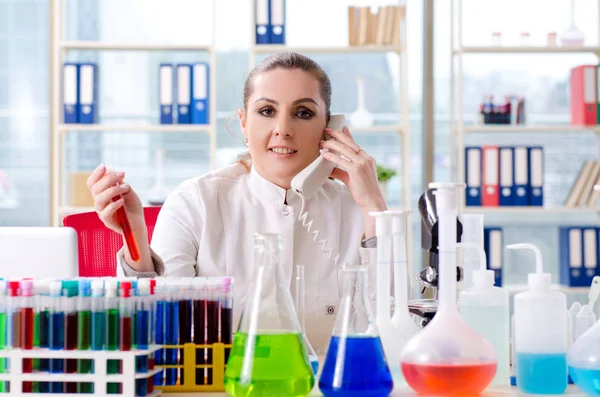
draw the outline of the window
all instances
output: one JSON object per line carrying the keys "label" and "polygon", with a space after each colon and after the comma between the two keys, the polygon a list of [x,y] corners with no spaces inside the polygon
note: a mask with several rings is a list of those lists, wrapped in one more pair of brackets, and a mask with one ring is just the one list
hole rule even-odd
{"label": "window", "polygon": [[[0,225],[49,225],[49,127],[48,0],[0,0],[0,50],[7,49],[8,57],[0,57],[0,169],[7,177],[18,200],[16,207],[3,208],[0,199]],[[102,161],[127,171],[128,181],[143,196],[155,182],[155,150],[164,147],[164,183],[170,190],[186,179],[206,172],[209,168],[210,151],[208,135],[203,133],[89,132],[71,131],[66,137],[64,198],[69,196],[69,173],[77,171],[90,171]],[[93,40],[123,42],[210,44],[212,36],[212,3],[192,0],[66,0],[66,32],[68,40]],[[162,62],[176,63],[209,60],[205,53],[100,51],[68,51],[67,61],[93,61],[100,65],[100,118],[102,123],[158,123],[158,65]],[[216,166],[231,163],[243,149],[236,111],[242,104],[242,88],[249,69],[248,51],[252,29],[249,18],[251,1],[247,0],[218,0],[216,12],[217,86],[217,139]],[[365,106],[376,124],[398,124],[399,65],[397,54],[309,54],[325,68],[333,83],[333,112],[344,112],[350,118],[358,104],[357,81],[358,76],[365,78]],[[287,44],[294,46],[345,45],[347,41],[346,6],[357,2],[327,2],[307,0],[302,3],[287,1]],[[421,8],[410,5],[408,9],[411,158],[411,181],[401,181],[398,176],[391,181],[388,190],[388,205],[399,205],[402,183],[410,184],[413,208],[421,190],[420,108]],[[356,131],[355,135],[360,144],[381,163],[395,168],[401,160],[401,139],[395,132],[363,133]],[[357,5],[377,5],[397,4],[396,0],[372,0]],[[18,18],[24,22],[17,27],[13,22]],[[417,227],[421,222],[413,215]],[[324,30],[334,33],[323,36]]]}

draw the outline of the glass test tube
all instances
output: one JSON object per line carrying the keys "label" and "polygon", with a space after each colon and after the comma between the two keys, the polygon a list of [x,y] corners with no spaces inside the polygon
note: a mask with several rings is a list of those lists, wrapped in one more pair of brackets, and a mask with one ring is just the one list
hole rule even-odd
{"label": "glass test tube", "polygon": [[[150,296],[148,300],[150,308],[150,316],[149,327],[150,331],[149,342],[150,345],[154,345],[156,340],[155,333],[155,295],[156,279],[150,279]],[[153,378],[149,378],[147,382],[147,394],[153,393],[154,389],[154,383]],[[148,370],[150,371],[154,370],[154,355],[150,354],[148,357]]]}
{"label": "glass test tube", "polygon": [[[34,346],[47,349],[50,347],[50,321],[49,304],[48,300],[50,280],[34,280],[34,299],[35,303],[34,334]],[[50,359],[39,359],[38,361],[34,360],[34,369],[42,373],[48,373],[50,370]],[[50,382],[39,382],[38,391],[42,393],[50,393]],[[34,391],[35,393],[35,384]]]}
{"label": "glass test tube", "polygon": [[[165,345],[165,317],[166,311],[165,288],[164,279],[158,279],[156,285],[154,302],[155,324],[154,328],[155,336],[155,343],[159,345]],[[165,354],[164,349],[159,349],[154,353],[155,365],[163,365],[165,362]],[[165,370],[162,370],[154,376],[154,384],[159,386],[164,385]]]}
{"label": "glass test tube", "polygon": [[[53,281],[50,285],[49,299],[50,339],[49,341],[51,350],[64,350],[64,313],[62,309],[62,281]],[[61,359],[50,359],[50,373],[62,373],[64,361]],[[64,385],[63,382],[52,382],[51,387],[52,393],[63,393],[64,389]]]}
{"label": "glass test tube", "polygon": [[[178,296],[178,306],[179,314],[178,312],[179,326],[179,344],[182,345],[192,342],[192,294],[191,289],[192,283],[191,279],[183,279],[178,280],[179,289]],[[179,349],[179,364],[183,366],[184,365],[184,349]],[[182,367],[180,370],[179,384],[184,384],[184,368]]]}
{"label": "glass test tube", "polygon": [[[33,282],[30,280],[24,280],[20,282],[21,301],[20,308],[20,336],[21,348],[25,350],[29,350],[33,349],[34,331],[34,310],[33,287]],[[23,360],[23,373],[33,373],[33,359],[28,358]],[[25,393],[31,393],[33,390],[33,382],[23,382],[22,391]]]}
{"label": "glass test tube", "polygon": [[[91,346],[91,284],[90,280],[79,280],[79,292],[77,300],[78,329],[77,338],[77,350],[89,350]],[[92,373],[92,360],[86,359],[77,360],[77,373],[87,374]],[[86,382],[82,382],[77,384],[77,393],[93,393],[93,383]]]}
{"label": "glass test tube", "polygon": [[[206,323],[205,319],[206,311],[206,278],[202,277],[196,277],[193,281],[193,340],[194,344],[199,345],[205,344],[206,330]],[[196,368],[196,385],[205,385],[205,368]],[[206,349],[200,349],[196,348],[196,365],[201,365],[205,364],[205,355]]]}
{"label": "glass test tube", "polygon": [[[220,330],[221,335],[220,339],[223,344],[232,344],[233,338],[233,279],[230,277],[223,277],[221,283],[220,310],[220,319],[221,323]],[[229,357],[230,348],[225,348],[224,360],[226,364]]]}
{"label": "glass test tube", "polygon": [[[144,279],[138,281],[138,289],[135,312],[136,314],[136,348],[140,350],[147,350],[150,346],[150,320],[152,308],[152,302],[150,299],[150,280]],[[148,395],[148,378],[136,380],[136,394],[141,397]],[[136,368],[137,372],[148,373],[148,356],[142,356],[136,358]]]}
{"label": "glass test tube", "polygon": [[131,298],[132,290],[132,286],[131,282],[126,281],[120,283],[119,315],[119,328],[120,330],[119,347],[121,351],[129,351],[132,347],[132,318],[135,310],[134,299]]}
{"label": "glass test tube", "polygon": [[[4,350],[6,341],[7,333],[7,302],[6,304],[7,296],[7,282],[4,280],[0,280],[0,350]],[[0,357],[0,373],[4,373],[6,369],[6,359]],[[7,392],[7,382],[3,381],[0,381],[0,393],[4,393]]]}
{"label": "glass test tube", "polygon": [[[178,293],[178,286],[175,280],[169,280],[167,283],[167,301],[165,307],[165,345],[178,345],[178,303],[177,299]],[[165,385],[170,386],[177,384],[178,372],[176,368],[169,368],[165,370]],[[178,351],[176,348],[167,348],[165,351],[165,364],[170,365],[177,365]]]}
{"label": "glass test tube", "polygon": [[[211,345],[219,342],[219,306],[220,284],[220,278],[216,277],[211,277],[208,281],[206,312],[206,344]],[[207,364],[214,365],[212,348],[207,348]],[[213,372],[212,368],[207,368],[207,384],[213,385]]]}
{"label": "glass test tube", "polygon": [[106,316],[104,300],[104,280],[93,280],[91,284],[91,296],[90,300],[91,312],[91,322],[90,329],[91,327],[90,345],[91,349],[98,351],[104,349],[106,341],[105,336]]}
{"label": "glass test tube", "polygon": [[19,302],[18,298],[19,294],[19,281],[8,281],[7,312],[7,345],[13,348],[20,348],[20,331],[19,327],[20,323],[19,319],[20,315],[19,310]]}
{"label": "glass test tube", "polygon": [[[105,282],[105,298],[104,298],[106,314],[106,335],[105,350],[114,351],[119,350],[119,301],[117,295],[118,280],[114,279],[107,279]],[[119,373],[119,360],[108,360],[107,365],[107,374],[115,374]],[[107,394],[120,394],[121,384],[115,382],[107,383]]]}
{"label": "glass test tube", "polygon": [[[65,350],[77,350],[78,319],[77,309],[78,289],[78,281],[74,280],[68,280],[63,282],[63,295],[62,299],[65,323],[64,328],[64,346]],[[77,373],[77,359],[65,359],[65,373]],[[73,382],[65,382],[65,393],[77,393],[77,383]]]}
{"label": "glass test tube", "polygon": [[[150,320],[152,307],[152,303],[150,299],[150,282],[146,279],[142,279],[138,281],[138,288],[135,311],[136,313],[136,348],[140,350],[148,350],[150,342]],[[136,380],[136,392],[137,396],[143,397],[147,395],[148,391],[148,379],[144,378]],[[136,371],[142,373],[148,373],[148,359],[145,355],[136,358]]]}

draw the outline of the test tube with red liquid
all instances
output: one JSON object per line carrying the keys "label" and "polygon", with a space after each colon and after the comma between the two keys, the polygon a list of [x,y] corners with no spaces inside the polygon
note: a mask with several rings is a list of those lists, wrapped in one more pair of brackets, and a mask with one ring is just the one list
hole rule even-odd
{"label": "test tube with red liquid", "polygon": [[[140,262],[140,255],[138,246],[133,233],[126,213],[125,206],[123,205],[116,211],[116,215],[120,226],[121,226],[128,250],[133,261]],[[115,202],[122,198],[120,194],[112,198],[112,201]],[[112,168],[107,167],[108,172],[113,172]]]}
{"label": "test tube with red liquid", "polygon": [[[20,282],[21,295],[20,316],[20,338],[21,348],[27,350],[33,349],[34,317],[33,286],[33,282],[30,280],[24,280]],[[27,359],[23,359],[23,373],[33,373],[33,360],[29,358]],[[33,386],[32,382],[23,382],[22,391],[25,393],[31,393]]]}
{"label": "test tube with red liquid", "polygon": [[[207,350],[207,364],[213,365],[213,352],[212,345],[219,342],[219,308],[220,286],[220,278],[216,277],[208,278],[208,285],[206,307],[206,344],[211,346]],[[207,368],[207,384],[211,385],[214,384],[213,375],[213,368]]]}
{"label": "test tube with red liquid", "polygon": [[[150,316],[150,345],[154,345],[156,340],[155,331],[155,320],[156,312],[155,306],[156,298],[155,294],[156,280],[151,278],[150,283],[150,301],[151,305]],[[148,378],[147,387],[147,394],[152,394],[154,390],[154,377]],[[153,372],[155,363],[154,354],[150,354],[148,357],[148,370]]]}
{"label": "test tube with red liquid", "polygon": [[134,301],[131,297],[132,282],[127,281],[122,281],[120,285],[119,314],[120,319],[119,324],[120,330],[119,347],[121,351],[127,351],[131,350],[132,340],[132,318],[135,308]]}

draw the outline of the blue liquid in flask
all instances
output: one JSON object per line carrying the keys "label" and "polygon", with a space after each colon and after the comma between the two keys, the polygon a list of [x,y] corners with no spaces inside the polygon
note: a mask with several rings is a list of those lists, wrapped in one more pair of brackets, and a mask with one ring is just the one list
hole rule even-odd
{"label": "blue liquid in flask", "polygon": [[545,354],[523,353],[517,353],[517,385],[524,393],[539,394],[563,394],[567,387],[567,371],[566,354]]}
{"label": "blue liquid in flask", "polygon": [[322,373],[319,382],[319,390],[327,397],[373,397],[388,396],[393,389],[393,380],[383,352],[382,345],[379,337],[367,336],[363,337],[357,336],[346,337],[346,342],[341,384],[339,387],[334,387],[334,382],[336,362],[341,340],[339,336],[332,336]]}
{"label": "blue liquid in flask", "polygon": [[313,373],[315,376],[318,372],[319,366],[319,361],[317,356],[309,355],[309,359],[311,367],[312,367]]}
{"label": "blue liquid in flask", "polygon": [[569,373],[575,384],[584,392],[589,395],[600,396],[600,369],[596,369],[582,368],[569,366]]}

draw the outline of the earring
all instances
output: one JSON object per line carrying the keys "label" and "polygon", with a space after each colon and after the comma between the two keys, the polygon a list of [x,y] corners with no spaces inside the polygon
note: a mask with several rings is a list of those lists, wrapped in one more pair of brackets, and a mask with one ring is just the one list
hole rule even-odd
{"label": "earring", "polygon": [[244,146],[248,147],[249,146],[249,142],[247,138],[245,138],[243,142]]}

